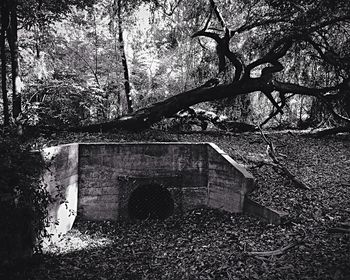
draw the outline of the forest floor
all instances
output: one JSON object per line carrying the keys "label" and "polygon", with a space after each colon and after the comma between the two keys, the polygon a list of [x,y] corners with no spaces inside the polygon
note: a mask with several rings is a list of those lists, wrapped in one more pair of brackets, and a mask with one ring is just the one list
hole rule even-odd
{"label": "forest floor", "polygon": [[[184,134],[155,131],[147,131],[140,133],[95,134],[75,134],[53,135],[51,139],[41,139],[46,146],[72,142],[95,142],[110,141],[119,142],[142,141],[167,141],[214,142],[238,162],[247,166],[256,179],[256,189],[249,195],[252,199],[274,209],[288,213],[287,219],[280,225],[270,225],[257,218],[242,214],[231,214],[216,210],[206,209],[197,209],[180,216],[173,216],[164,221],[114,222],[90,222],[78,220],[71,231],[56,245],[45,249],[44,254],[36,257],[30,266],[26,266],[12,274],[12,278],[36,279],[180,279],[350,279],[350,233],[332,233],[332,229],[342,223],[350,223],[350,135],[339,137],[315,138],[293,133],[270,133],[266,135],[274,144],[278,153],[282,154],[281,162],[311,189],[300,189],[270,166],[253,167],[250,158],[266,157],[266,144],[259,133],[236,134],[208,133],[196,133]],[[286,250],[270,252],[282,248]]]}

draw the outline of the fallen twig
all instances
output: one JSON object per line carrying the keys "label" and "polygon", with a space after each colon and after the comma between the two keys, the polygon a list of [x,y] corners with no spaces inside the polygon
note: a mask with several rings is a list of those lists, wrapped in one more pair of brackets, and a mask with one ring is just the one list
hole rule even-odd
{"label": "fallen twig", "polygon": [[348,222],[342,222],[337,224],[337,226],[329,229],[329,232],[334,233],[350,233],[350,221],[346,221]]}
{"label": "fallen twig", "polygon": [[340,226],[344,228],[349,228],[350,230],[350,220],[349,222],[345,222],[339,223]]}
{"label": "fallen twig", "polygon": [[285,166],[280,162],[276,154],[276,152],[273,144],[270,140],[269,141],[259,125],[259,129],[264,141],[265,141],[268,146],[267,147],[267,153],[270,157],[272,160],[274,164],[269,164],[280,169],[295,185],[296,186],[300,188],[309,190],[310,188],[304,183],[300,180]]}
{"label": "fallen twig", "polygon": [[334,227],[336,228],[331,228],[330,227],[329,232],[334,233],[346,233],[350,234],[350,228],[344,227]]}
{"label": "fallen twig", "polygon": [[277,249],[278,250],[267,251],[257,252],[259,251],[248,252],[248,255],[263,257],[271,256],[275,256],[283,254],[288,250],[294,247],[300,243],[298,242],[294,242],[290,243],[284,247]]}

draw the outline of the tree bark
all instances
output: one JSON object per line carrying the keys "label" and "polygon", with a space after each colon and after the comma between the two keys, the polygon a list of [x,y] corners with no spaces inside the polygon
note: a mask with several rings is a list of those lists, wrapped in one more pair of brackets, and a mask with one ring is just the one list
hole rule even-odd
{"label": "tree bark", "polygon": [[9,109],[8,105],[7,84],[7,70],[6,47],[5,42],[6,44],[6,31],[8,24],[9,21],[8,10],[5,3],[1,3],[1,27],[0,42],[1,64],[1,78],[2,84],[1,88],[2,88],[3,110],[3,114],[4,120],[3,122],[4,126],[10,125],[9,124]]}
{"label": "tree bark", "polygon": [[17,4],[19,3],[15,0],[11,3],[10,10],[10,24],[7,30],[9,46],[10,46],[11,61],[12,79],[12,113],[14,120],[20,115],[21,111],[21,95],[19,85],[20,81],[19,70],[19,65],[18,58],[19,60],[18,41],[18,36],[17,31],[18,33],[17,10]]}
{"label": "tree bark", "polygon": [[124,78],[124,83],[125,93],[127,104],[127,110],[128,114],[132,113],[133,111],[132,106],[132,102],[130,94],[131,89],[130,88],[130,82],[128,66],[126,56],[124,44],[123,32],[122,25],[122,19],[121,10],[122,0],[118,0],[117,14],[118,20],[118,37],[120,53],[122,62]]}
{"label": "tree bark", "polygon": [[79,128],[71,128],[70,130],[75,131],[102,132],[114,129],[129,129],[134,130],[145,129],[165,118],[171,117],[178,112],[198,103],[216,100],[228,97],[232,97],[256,91],[263,90],[266,86],[264,79],[256,78],[249,78],[225,85],[205,85],[179,94],[136,111],[133,113],[125,116],[118,119],[103,123],[90,125]]}

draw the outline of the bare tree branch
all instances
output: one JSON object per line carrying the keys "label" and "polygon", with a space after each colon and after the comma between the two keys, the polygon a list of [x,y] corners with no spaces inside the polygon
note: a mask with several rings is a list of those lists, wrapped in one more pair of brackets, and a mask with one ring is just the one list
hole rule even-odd
{"label": "bare tree branch", "polygon": [[[247,65],[246,70],[246,75],[249,75],[251,71],[252,70],[256,67],[263,64],[270,63],[276,63],[281,57],[285,56],[287,52],[290,48],[292,46],[292,42],[294,42],[289,38],[283,38],[274,44],[274,45],[266,55]],[[283,70],[283,66],[281,70],[280,69],[279,71],[280,67],[276,69],[275,73],[276,72]]]}
{"label": "bare tree branch", "polygon": [[318,98],[323,101],[331,113],[338,119],[345,122],[350,123],[350,118],[341,115],[335,111],[331,103],[332,100],[336,98],[339,94],[327,94],[327,93],[338,90],[342,88],[347,85],[347,80],[335,86],[330,87],[316,88],[311,88],[290,83],[284,83],[276,81],[273,81],[273,83],[275,90],[286,93],[290,92],[301,95],[308,96],[313,96]]}
{"label": "bare tree branch", "polygon": [[221,14],[218,10],[216,3],[215,4],[214,0],[209,0],[210,2],[210,4],[222,28],[224,29],[226,28],[226,24]]}
{"label": "bare tree branch", "polygon": [[319,98],[323,96],[327,99],[330,99],[336,97],[336,94],[332,94],[326,95],[328,93],[338,90],[343,85],[341,84],[335,86],[319,88],[312,88],[292,83],[284,82],[280,82],[275,80],[272,82],[275,90],[285,93],[291,93],[303,95],[310,96],[318,97]]}
{"label": "bare tree branch", "polygon": [[276,250],[271,251],[257,252],[259,251],[248,252],[248,255],[250,255],[262,257],[275,256],[283,254],[288,250],[298,245],[300,243],[298,242],[294,242],[290,243],[284,247],[280,248]]}
{"label": "bare tree branch", "polygon": [[217,42],[221,41],[220,40],[220,36],[218,34],[211,32],[206,31],[202,29],[203,30],[198,31],[192,35],[192,39],[193,38],[201,36],[208,37],[215,40]]}
{"label": "bare tree branch", "polygon": [[[231,51],[229,46],[230,40],[233,34],[227,27],[224,20],[217,7],[214,1],[210,0],[210,2],[212,9],[209,16],[204,28],[198,31],[192,35],[192,38],[202,36],[214,39],[217,45],[217,53],[219,60],[219,73],[225,71],[226,65],[225,57],[230,61],[235,68],[235,75],[233,81],[235,82],[241,79],[242,75],[243,77],[245,67],[243,62],[239,56]],[[214,12],[222,27],[224,32],[223,36],[220,37],[220,35],[216,33],[207,31],[210,23],[212,12]]]}
{"label": "bare tree branch", "polygon": [[333,56],[327,55],[326,50],[322,51],[322,46],[311,39],[311,37],[306,38],[306,42],[310,43],[320,56],[321,60],[322,59],[329,64],[335,66],[335,67],[339,67],[340,65],[339,61],[340,59],[339,57],[335,57],[335,53]]}
{"label": "bare tree branch", "polygon": [[99,88],[101,88],[101,87],[97,73],[94,68],[90,64],[79,52],[70,47],[64,42],[66,48],[71,51],[79,57],[85,64],[90,70],[94,77],[95,81]]}
{"label": "bare tree branch", "polygon": [[167,6],[166,8],[165,4],[160,4],[159,1],[156,0],[154,1],[157,7],[161,7],[164,14],[168,16],[172,16],[178,6],[181,4],[182,0],[178,0],[176,3],[172,4],[170,4],[169,11],[167,11]]}
{"label": "bare tree branch", "polygon": [[283,114],[282,106],[281,108],[275,99],[274,99],[272,95],[272,91],[270,90],[264,90],[262,91],[264,94],[270,101],[276,109],[276,112],[282,114]]}
{"label": "bare tree branch", "polygon": [[288,17],[284,18],[281,18],[265,19],[258,20],[254,22],[249,23],[247,22],[243,25],[232,31],[234,33],[242,33],[250,30],[257,27],[264,26],[272,24],[282,23],[283,22],[287,22]]}
{"label": "bare tree branch", "polygon": [[272,141],[268,140],[266,136],[262,130],[260,126],[259,125],[259,129],[264,141],[268,146],[268,154],[271,158],[273,162],[277,167],[283,171],[283,172],[295,185],[296,186],[300,188],[309,190],[310,188],[304,183],[300,180],[293,174],[292,174],[290,170],[279,161],[273,144]]}

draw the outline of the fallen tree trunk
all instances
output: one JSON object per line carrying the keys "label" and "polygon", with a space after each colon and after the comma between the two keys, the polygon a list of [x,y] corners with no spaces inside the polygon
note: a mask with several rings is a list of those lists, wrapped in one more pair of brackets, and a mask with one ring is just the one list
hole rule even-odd
{"label": "fallen tree trunk", "polygon": [[207,83],[197,88],[179,94],[136,111],[133,113],[115,120],[102,123],[94,124],[78,128],[74,127],[68,130],[76,132],[82,131],[87,132],[103,132],[115,129],[121,129],[136,130],[145,129],[165,118],[173,117],[178,112],[198,103],[216,100],[228,97],[234,97],[243,94],[247,94],[252,92],[261,90],[269,86],[263,78],[247,78],[227,85]]}
{"label": "fallen tree trunk", "polygon": [[[211,79],[203,85],[197,88],[187,91],[181,93],[136,111],[130,114],[117,119],[106,122],[79,127],[74,127],[67,130],[77,132],[104,132],[116,129],[139,130],[148,128],[163,119],[172,117],[177,113],[199,103],[217,100],[229,97],[232,98],[243,94],[247,94],[259,91],[264,92],[280,91],[282,95],[290,91],[284,88],[282,83],[278,82],[272,82],[273,76],[271,72],[274,72],[276,67],[266,67],[264,73],[258,78],[253,78],[246,76],[237,81],[227,84],[220,84],[218,79]],[[322,98],[324,94],[337,87],[327,88],[311,88],[299,86],[291,86],[289,83],[290,90],[295,90],[297,94]]]}

